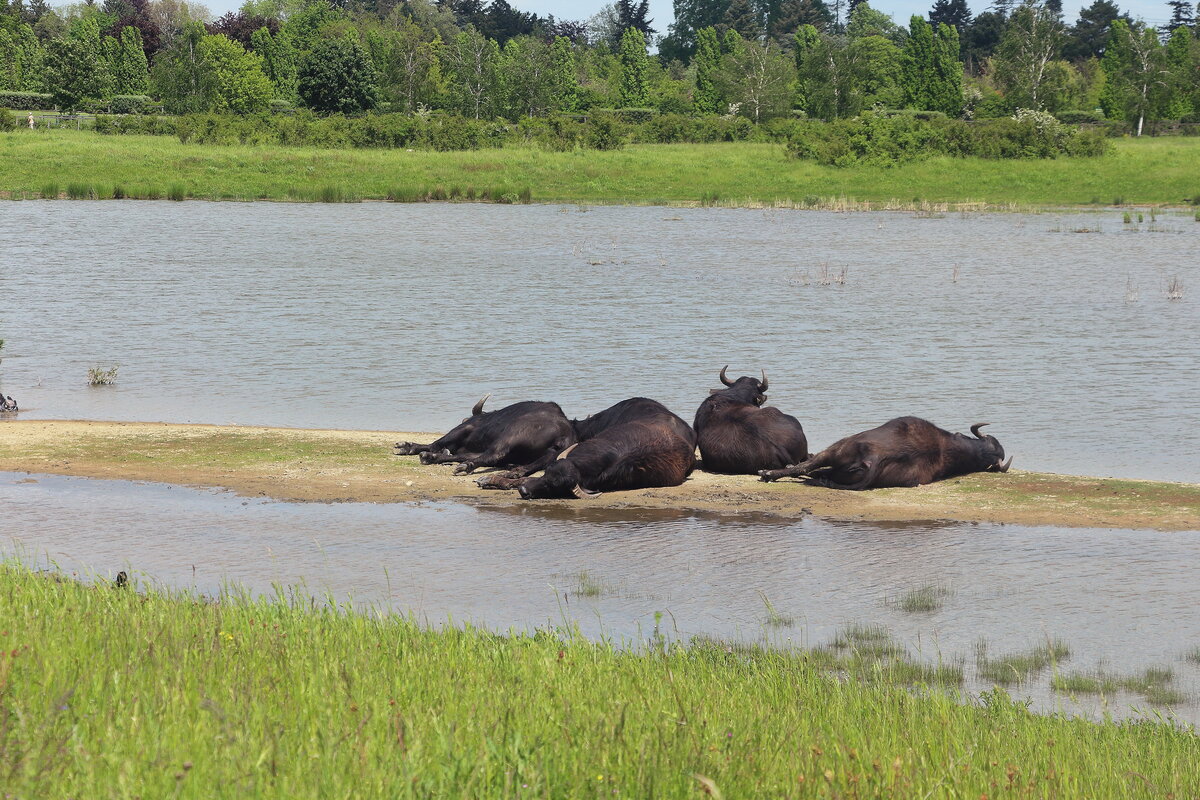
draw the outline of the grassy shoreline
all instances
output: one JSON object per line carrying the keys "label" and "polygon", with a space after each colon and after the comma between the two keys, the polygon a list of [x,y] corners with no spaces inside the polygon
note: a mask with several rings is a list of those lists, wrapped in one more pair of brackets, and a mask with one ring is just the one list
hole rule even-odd
{"label": "grassy shoreline", "polygon": [[330,201],[449,199],[456,195],[520,202],[526,189],[535,203],[768,206],[845,209],[979,210],[992,208],[1103,207],[1126,204],[1180,206],[1200,199],[1200,184],[1192,167],[1200,153],[1200,138],[1116,139],[1112,154],[1099,158],[1006,161],[936,158],[892,168],[862,167],[842,169],[787,159],[782,145],[753,143],[636,145],[617,151],[551,152],[519,148],[458,152],[193,145],[162,136],[102,136],[89,131],[55,130],[0,133],[0,197],[109,197],[232,200]]}
{"label": "grassy shoreline", "polygon": [[398,615],[360,613],[285,595],[258,600],[233,592],[205,602],[181,593],[119,589],[104,580],[90,586],[37,574],[12,563],[0,566],[0,781],[12,797],[592,797],[1188,797],[1200,794],[1200,736],[1167,723],[1102,723],[1033,714],[998,689],[974,699],[927,687],[919,675],[891,671],[891,656],[870,656],[856,668],[830,672],[827,655],[699,642],[687,647],[651,641],[634,650],[561,632],[499,635],[469,628],[430,630]]}
{"label": "grassy shoreline", "polygon": [[391,444],[398,440],[433,441],[435,434],[147,423],[24,420],[0,423],[0,470],[159,482],[228,489],[243,495],[298,501],[417,502],[432,500],[453,500],[491,506],[664,509],[681,512],[758,513],[794,518],[810,513],[830,519],[905,522],[935,519],[1071,527],[1200,530],[1200,485],[1048,474],[1015,470],[1007,474],[979,473],[916,488],[849,492],[820,488],[787,481],[764,485],[753,476],[723,476],[697,471],[683,486],[606,494],[590,501],[521,501],[514,492],[485,491],[476,487],[470,476],[455,476],[449,466],[422,466],[415,457],[393,457]]}

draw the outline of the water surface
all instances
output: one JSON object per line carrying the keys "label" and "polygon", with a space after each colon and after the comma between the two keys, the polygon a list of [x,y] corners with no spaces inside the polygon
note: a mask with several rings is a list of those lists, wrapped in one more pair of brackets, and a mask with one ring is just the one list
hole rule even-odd
{"label": "water surface", "polygon": [[[457,422],[481,394],[492,391],[497,405],[524,399],[557,399],[571,416],[584,416],[627,396],[653,395],[689,419],[727,362],[735,375],[769,370],[772,403],[801,418],[815,447],[904,414],[919,414],[955,431],[985,420],[1022,468],[1200,482],[1200,319],[1193,294],[1200,291],[1200,226],[1189,217],[1165,216],[1133,233],[1115,211],[1104,214],[978,214],[920,218],[910,214],[537,206],[26,201],[0,204],[0,335],[7,340],[0,387],[23,405],[22,417],[182,421],[376,429],[442,430]],[[88,367],[120,364],[117,387],[88,388]],[[1177,274],[1188,292],[1182,301],[1165,300],[1166,281]],[[845,267],[845,284],[820,285],[822,269],[838,276]]]}
{"label": "water surface", "polygon": [[[710,516],[664,511],[597,509],[566,503],[556,507],[476,508],[460,505],[289,504],[163,485],[0,473],[4,534],[0,550],[45,565],[111,578],[121,568],[143,580],[215,594],[226,580],[266,593],[276,584],[416,614],[430,624],[470,622],[498,630],[577,624],[585,634],[644,642],[656,628],[674,640],[698,635],[787,646],[825,645],[848,623],[885,625],[914,655],[927,661],[963,662],[971,692],[986,687],[974,677],[973,652],[982,637],[995,657],[1061,637],[1073,653],[1060,671],[1103,669],[1125,675],[1152,666],[1170,666],[1189,701],[1171,711],[1183,721],[1200,722],[1200,666],[1185,660],[1186,651],[1200,646],[1199,533],[1074,529],[955,523],[888,524]],[[1032,698],[1040,709],[1099,715],[1103,708],[1088,699],[1079,704],[1050,692],[1048,672],[1013,692]],[[908,614],[895,603],[904,593],[933,582],[951,591],[940,611]],[[1152,710],[1137,696],[1124,694],[1109,702],[1118,717]],[[795,624],[770,626],[766,602]],[[593,598],[579,593],[585,582],[600,588]]]}

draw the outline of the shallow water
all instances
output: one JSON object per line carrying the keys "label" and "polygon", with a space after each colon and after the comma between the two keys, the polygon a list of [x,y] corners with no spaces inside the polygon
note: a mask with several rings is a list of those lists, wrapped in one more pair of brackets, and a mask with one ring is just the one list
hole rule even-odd
{"label": "shallow water", "polygon": [[[1,551],[40,564],[110,578],[121,568],[143,580],[214,593],[226,580],[265,592],[275,583],[303,586],[306,591],[415,613],[430,624],[471,622],[499,630],[577,623],[585,634],[645,641],[661,613],[661,632],[682,640],[695,635],[787,645],[824,645],[847,623],[884,624],[914,655],[927,660],[964,661],[969,691],[984,688],[973,672],[974,645],[982,637],[994,657],[1058,638],[1068,642],[1073,655],[1058,668],[1129,674],[1149,666],[1171,666],[1188,702],[1170,711],[1184,722],[1200,722],[1200,668],[1183,657],[1200,643],[1199,532],[1170,533],[948,523],[881,524],[696,515],[682,512],[591,509],[575,504],[488,509],[459,505],[287,504],[164,485],[0,473]],[[1048,691],[1048,673],[1011,691],[1032,698],[1038,708],[1097,715],[1103,711],[1095,701],[1074,702]],[[940,611],[918,614],[900,611],[895,600],[906,592],[934,582],[951,590]],[[1138,696],[1121,694],[1108,709],[1119,717],[1148,707]],[[795,624],[771,627],[764,599]],[[580,596],[584,572],[600,592],[594,597]]]}
{"label": "shallow water", "polygon": [[[735,375],[769,370],[772,403],[801,418],[815,448],[902,414],[919,414],[955,431],[986,420],[1021,468],[1186,481],[1200,481],[1200,327],[1200,226],[1189,217],[1165,216],[1133,233],[1118,214],[956,215],[927,219],[899,213],[848,214],[749,210],[364,204],[354,205],[41,201],[0,204],[0,335],[7,340],[0,387],[23,405],[22,417],[184,421],[404,430],[442,430],[457,422],[483,392],[493,392],[495,406],[522,399],[557,399],[571,416],[584,416],[627,396],[653,395],[689,419],[727,362]],[[87,388],[88,367],[119,363],[117,387]],[[1166,281],[1177,274],[1185,284],[1184,300],[1165,300]],[[819,285],[822,265],[835,274],[846,268],[846,285]]]}

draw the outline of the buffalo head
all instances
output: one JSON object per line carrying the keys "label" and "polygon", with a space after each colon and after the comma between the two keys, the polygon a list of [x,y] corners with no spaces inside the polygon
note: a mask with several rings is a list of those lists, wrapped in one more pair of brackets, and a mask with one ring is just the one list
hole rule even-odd
{"label": "buffalo head", "polygon": [[748,376],[743,376],[734,381],[729,379],[726,374],[728,364],[719,372],[719,379],[729,389],[723,390],[713,390],[712,393],[725,392],[736,396],[740,399],[761,406],[767,399],[765,394],[769,385],[765,370],[762,371],[762,381]]}
{"label": "buffalo head", "polygon": [[981,434],[979,429],[991,423],[977,423],[970,426],[971,433],[982,443],[985,457],[990,461],[989,471],[1007,472],[1012,462],[1011,456],[1005,461],[1005,452],[1003,447],[996,438],[990,435]]}

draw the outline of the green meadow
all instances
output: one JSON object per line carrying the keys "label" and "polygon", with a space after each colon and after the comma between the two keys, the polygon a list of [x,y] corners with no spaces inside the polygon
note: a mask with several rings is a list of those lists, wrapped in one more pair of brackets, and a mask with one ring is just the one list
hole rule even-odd
{"label": "green meadow", "polygon": [[13,798],[413,797],[564,798],[830,797],[960,798],[1003,797],[1195,797],[1200,795],[1200,737],[1167,723],[1102,723],[1033,714],[999,689],[968,699],[957,696],[955,666],[910,668],[903,650],[872,629],[851,629],[826,648],[810,651],[771,650],[705,641],[683,646],[651,636],[637,648],[590,641],[563,631],[499,634],[449,624],[436,631],[405,617],[349,609],[280,592],[262,600],[231,591],[212,599],[100,581],[89,586],[8,564],[0,566],[0,785]]}
{"label": "green meadow", "polygon": [[825,208],[921,208],[934,205],[1034,208],[1061,206],[1160,205],[1177,206],[1200,200],[1200,180],[1194,166],[1200,156],[1200,139],[1173,137],[1116,140],[1110,153],[1102,157],[1047,160],[994,160],[939,157],[895,167],[832,167],[787,158],[783,145],[753,143],[632,145],[616,151],[553,152],[518,147],[458,152],[329,149],[185,144],[166,136],[102,136],[89,131],[20,129],[0,135],[0,195],[20,199],[37,197],[342,201],[429,199],[588,204],[774,205]]}

